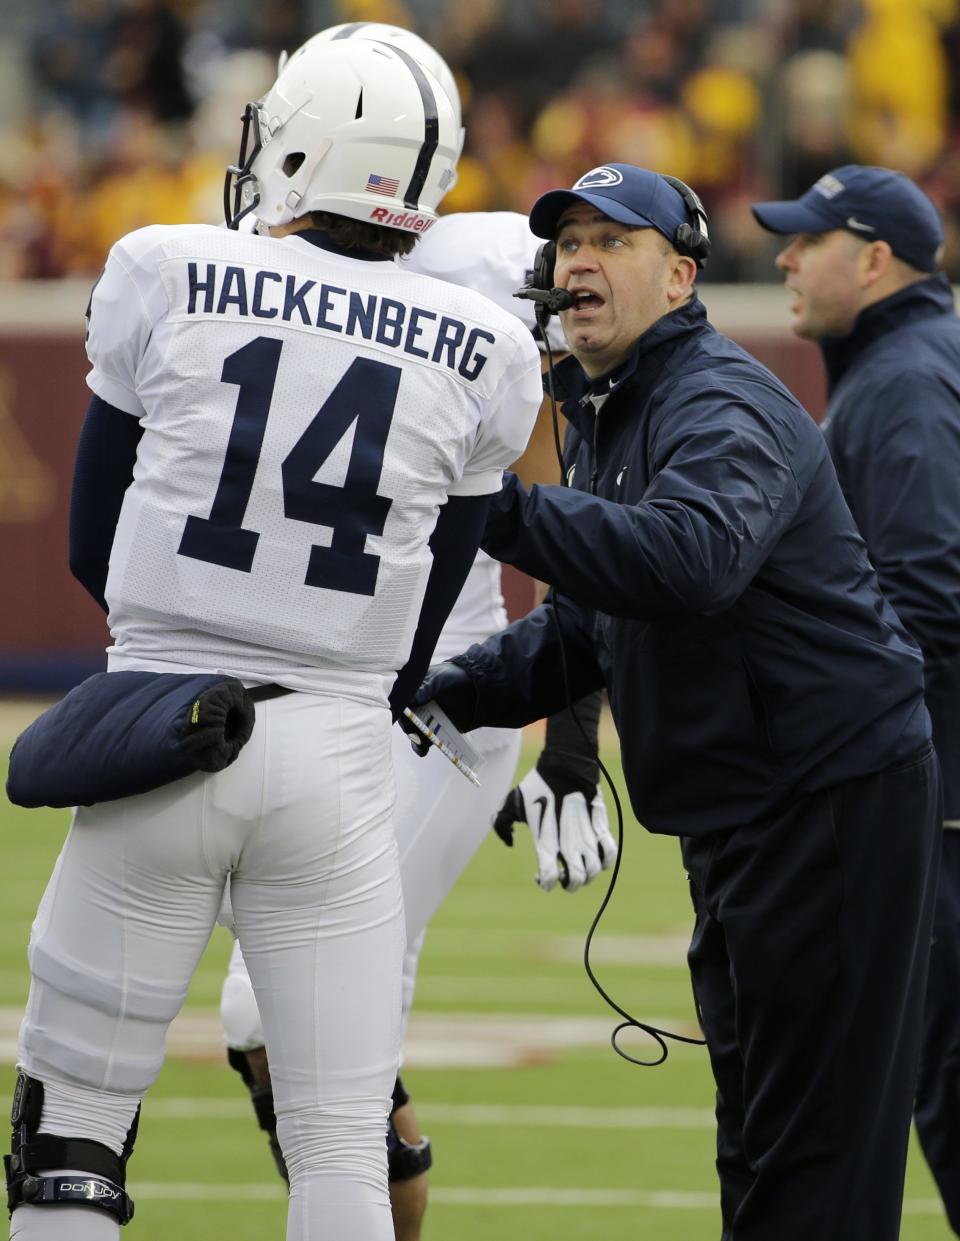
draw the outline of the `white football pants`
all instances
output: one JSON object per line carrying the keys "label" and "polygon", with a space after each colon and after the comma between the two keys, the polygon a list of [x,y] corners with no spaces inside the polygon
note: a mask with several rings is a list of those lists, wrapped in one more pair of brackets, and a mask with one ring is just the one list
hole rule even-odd
{"label": "white football pants", "polygon": [[[404,1026],[412,1003],[419,957],[427,924],[489,832],[492,820],[511,786],[519,757],[522,735],[519,729],[483,728],[469,733],[470,744],[485,759],[477,789],[433,746],[424,759],[414,755],[406,734],[395,726],[392,739],[397,798],[394,822],[399,852],[408,948],[403,963],[403,1014]],[[226,1046],[243,1051],[262,1046],[266,1039],[239,941],[234,950],[220,999]]]}
{"label": "white football pants", "polygon": [[[392,1241],[393,1231],[387,1188],[385,1130],[399,1055],[404,928],[397,853],[391,818],[394,798],[389,712],[357,701],[299,693],[257,704],[254,735],[231,767],[216,775],[196,774],[146,795],[79,809],[35,919],[30,946],[32,985],[21,1033],[19,1067],[45,1084],[47,1095],[39,1130],[98,1140],[119,1151],[141,1097],[160,1072],[167,1026],[180,1008],[217,916],[229,874],[236,930],[249,968],[270,1055],[280,1138],[291,1177],[287,1241]],[[112,1241],[120,1231],[110,1215],[93,1207],[19,1207],[12,1218],[16,1241]]]}

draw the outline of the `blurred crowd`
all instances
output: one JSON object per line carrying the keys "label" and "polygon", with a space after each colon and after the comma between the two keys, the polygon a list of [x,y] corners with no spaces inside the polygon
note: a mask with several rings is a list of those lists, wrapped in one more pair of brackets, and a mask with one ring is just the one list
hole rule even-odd
{"label": "blurred crowd", "polygon": [[536,195],[610,159],[631,162],[676,175],[695,186],[710,211],[714,248],[710,280],[772,280],[772,242],[751,221],[749,202],[800,193],[823,171],[845,162],[878,163],[901,169],[920,181],[948,218],[948,271],[960,278],[960,0],[43,0],[0,29],[0,104],[12,122],[0,171],[0,279],[96,275],[113,240],[140,224],[222,219],[223,165],[236,156],[243,105],[270,86],[279,56],[325,25],[346,21],[384,21],[414,29],[437,47],[455,70],[464,100],[467,136],[458,182],[442,209],[527,209]]}

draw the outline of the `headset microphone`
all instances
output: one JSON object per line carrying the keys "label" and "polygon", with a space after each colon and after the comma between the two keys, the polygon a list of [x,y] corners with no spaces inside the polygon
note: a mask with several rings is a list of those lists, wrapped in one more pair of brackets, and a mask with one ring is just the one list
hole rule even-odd
{"label": "headset microphone", "polygon": [[542,307],[549,313],[555,314],[567,309],[573,304],[573,298],[567,290],[556,287],[549,289],[541,289],[528,285],[513,293],[513,297],[534,301],[538,308]]}
{"label": "headset microphone", "polygon": [[522,288],[512,295],[518,298],[534,301],[535,305],[535,316],[542,334],[546,338],[546,324],[549,316],[570,308],[573,304],[573,298],[566,290],[554,286],[554,266],[557,247],[553,241],[547,241],[538,248],[532,269],[527,275],[527,281]]}

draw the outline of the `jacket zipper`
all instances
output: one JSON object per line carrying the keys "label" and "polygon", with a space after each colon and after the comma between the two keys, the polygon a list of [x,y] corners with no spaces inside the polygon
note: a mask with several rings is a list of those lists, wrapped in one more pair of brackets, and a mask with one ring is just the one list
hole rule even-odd
{"label": "jacket zipper", "polygon": [[597,492],[598,475],[599,471],[598,446],[599,421],[600,411],[595,409],[594,414],[594,424],[592,440],[592,470],[590,480],[590,493],[595,496]]}

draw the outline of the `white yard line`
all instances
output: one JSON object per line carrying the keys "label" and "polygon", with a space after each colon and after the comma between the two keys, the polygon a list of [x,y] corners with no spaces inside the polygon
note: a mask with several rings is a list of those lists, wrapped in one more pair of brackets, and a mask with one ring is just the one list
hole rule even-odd
{"label": "white yard line", "polygon": [[[444,1125],[470,1127],[506,1127],[639,1130],[647,1129],[712,1130],[716,1124],[711,1108],[619,1107],[552,1105],[464,1104],[431,1103],[418,1097],[416,1103],[418,1115],[425,1125]],[[148,1097],[145,1107],[145,1122],[157,1120],[230,1120],[247,1117],[251,1112],[249,1101],[241,1096],[236,1099],[177,1097],[152,1099]]]}
{"label": "white yard line", "polygon": [[[616,1020],[606,1016],[559,1016],[528,1014],[512,1016],[479,1013],[445,1014],[413,1012],[404,1046],[404,1061],[410,1068],[506,1067],[550,1061],[563,1049],[607,1046]],[[188,1009],[172,1022],[167,1041],[167,1052],[173,1058],[221,1063],[225,1057],[219,1013],[211,1009]],[[0,1063],[14,1064],[21,1010],[0,1007]],[[687,1022],[654,1014],[643,1015],[654,1024],[684,1034],[698,1034]],[[639,1051],[644,1046],[639,1039],[632,1046]]]}
{"label": "white yard line", "polygon": [[714,1130],[716,1123],[714,1114],[711,1108],[629,1107],[597,1107],[562,1105],[503,1105],[423,1103],[417,1100],[417,1110],[425,1122],[470,1127],[512,1127],[594,1129],[695,1129]]}
{"label": "white yard line", "polygon": [[[430,931],[430,956],[432,961],[501,960],[508,954],[519,954],[528,962],[542,962],[580,964],[583,958],[584,935],[541,932],[522,932],[490,928],[479,938],[473,930],[438,927]],[[690,939],[690,929],[682,927],[657,934],[632,935],[602,934],[592,944],[591,958],[595,963],[626,966],[633,965],[686,969],[686,954]]]}
{"label": "white yard line", "polygon": [[[719,1199],[715,1193],[689,1191],[528,1187],[495,1188],[447,1187],[433,1185],[430,1191],[431,1201],[436,1204],[467,1207],[535,1207],[644,1208],[658,1210],[692,1210],[717,1212]],[[233,1185],[227,1184],[144,1182],[132,1181],[129,1191],[134,1200],[252,1202],[282,1202],[286,1192],[279,1183]],[[938,1199],[912,1198],[904,1201],[904,1215],[934,1216],[943,1214],[942,1205]]]}

